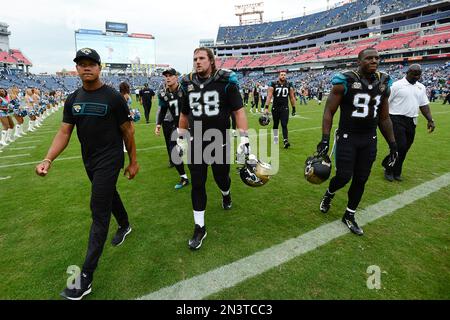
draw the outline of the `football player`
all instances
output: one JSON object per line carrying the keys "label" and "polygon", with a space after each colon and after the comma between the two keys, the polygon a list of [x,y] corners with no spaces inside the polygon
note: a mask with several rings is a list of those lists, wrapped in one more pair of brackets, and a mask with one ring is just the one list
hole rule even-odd
{"label": "football player", "polygon": [[351,180],[351,184],[348,194],[348,204],[342,221],[354,234],[363,235],[363,231],[355,221],[355,213],[364,192],[365,186],[370,174],[372,165],[376,157],[377,149],[377,125],[389,144],[390,148],[390,165],[394,164],[398,155],[392,124],[389,115],[388,99],[392,82],[388,74],[377,72],[380,57],[376,49],[369,48],[360,52],[358,56],[359,69],[336,74],[332,79],[333,86],[325,106],[322,129],[322,139],[316,148],[319,155],[328,154],[330,134],[333,118],[339,106],[341,110],[339,125],[336,135],[336,174],[331,180],[329,186],[320,204],[320,210],[324,213],[328,212],[335,192],[342,188]]}
{"label": "football player", "polygon": [[[168,153],[170,158],[172,157],[172,151],[176,144],[172,141],[171,137],[173,133],[177,129],[183,101],[183,92],[179,84],[177,70],[170,68],[162,72],[165,79],[165,87],[158,93],[159,105],[160,110],[157,119],[157,123],[155,133],[158,137],[160,134],[162,123]],[[174,159],[174,161],[171,160],[170,163],[173,163],[180,177],[180,182],[175,185],[175,189],[181,189],[189,184],[189,180],[186,174],[183,161],[180,159]],[[173,121],[164,121],[168,111],[172,120]]]}
{"label": "football player", "polygon": [[[214,54],[211,49],[201,47],[194,50],[194,66],[195,72],[184,76],[181,83],[185,96],[179,122],[179,134],[183,136],[190,125],[191,137],[190,160],[188,166],[191,172],[192,188],[191,194],[194,214],[195,227],[193,237],[189,241],[189,247],[194,250],[200,248],[207,234],[205,226],[204,218],[207,201],[206,186],[208,166],[211,165],[214,178],[222,194],[222,207],[226,210],[231,209],[232,205],[230,190],[231,185],[230,172],[230,136],[226,133],[230,125],[230,114],[234,113],[241,138],[241,142],[238,148],[241,154],[248,156],[249,152],[248,125],[242,99],[239,90],[236,73],[228,70],[216,69]],[[214,159],[207,159],[208,150]],[[207,136],[213,132],[217,135],[211,137]]]}
{"label": "football player", "polygon": [[291,146],[288,140],[289,100],[290,100],[292,108],[292,115],[295,115],[295,103],[296,105],[295,91],[292,83],[287,81],[286,76],[287,75],[286,71],[280,71],[278,81],[272,82],[269,88],[267,102],[265,106],[265,113],[268,114],[270,105],[273,97],[272,115],[273,119],[274,143],[278,144],[279,139],[278,134],[278,127],[281,120],[281,123],[284,142],[284,148],[287,149]]}

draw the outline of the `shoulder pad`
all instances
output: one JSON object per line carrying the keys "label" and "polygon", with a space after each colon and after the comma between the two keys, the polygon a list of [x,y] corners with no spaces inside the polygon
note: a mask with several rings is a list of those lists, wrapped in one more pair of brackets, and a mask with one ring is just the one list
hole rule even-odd
{"label": "shoulder pad", "polygon": [[343,73],[338,73],[333,76],[331,81],[332,85],[343,85],[345,90],[344,93],[345,94],[347,93],[348,89],[348,73],[350,72],[345,72]]}
{"label": "shoulder pad", "polygon": [[333,85],[335,85],[347,83],[347,75],[344,73],[338,73],[334,74],[331,81]]}
{"label": "shoulder pad", "polygon": [[190,73],[182,76],[180,81],[180,85],[183,90],[186,90],[188,86],[191,82],[192,77],[192,73]]}
{"label": "shoulder pad", "polygon": [[236,73],[231,70],[225,69],[219,69],[217,72],[218,80],[230,83],[238,84],[238,81]]}

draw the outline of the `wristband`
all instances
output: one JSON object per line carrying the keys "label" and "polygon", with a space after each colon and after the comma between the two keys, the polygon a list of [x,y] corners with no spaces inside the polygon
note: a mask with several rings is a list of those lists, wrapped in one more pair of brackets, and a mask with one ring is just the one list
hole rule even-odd
{"label": "wristband", "polygon": [[322,137],[322,142],[324,142],[329,143],[330,137],[330,135],[328,134],[323,134]]}
{"label": "wristband", "polygon": [[52,160],[51,160],[47,158],[44,159],[40,162],[49,162],[47,163],[52,164]]}
{"label": "wristband", "polygon": [[241,144],[249,144],[249,140],[248,136],[241,136],[240,140],[241,142]]}

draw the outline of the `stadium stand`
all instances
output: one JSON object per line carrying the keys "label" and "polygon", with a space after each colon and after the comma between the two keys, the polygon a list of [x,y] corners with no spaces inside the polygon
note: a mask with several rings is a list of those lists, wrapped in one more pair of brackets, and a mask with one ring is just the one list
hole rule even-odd
{"label": "stadium stand", "polygon": [[435,2],[439,0],[412,0],[408,1],[390,0],[380,0],[376,1],[366,0],[358,0],[338,7],[333,9],[302,17],[272,22],[268,22],[256,25],[240,26],[230,26],[220,27],[217,38],[217,43],[222,44],[238,44],[259,42],[291,37],[317,31],[321,31],[328,28],[341,26],[350,23],[367,20],[373,13],[366,11],[369,5],[378,5],[382,10],[383,15],[389,14],[395,12],[401,12],[410,9],[426,5]]}

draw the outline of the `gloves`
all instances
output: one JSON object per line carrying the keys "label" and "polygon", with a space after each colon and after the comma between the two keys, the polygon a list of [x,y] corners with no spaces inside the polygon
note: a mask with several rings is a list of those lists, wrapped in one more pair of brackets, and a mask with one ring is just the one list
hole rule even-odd
{"label": "gloves", "polygon": [[296,114],[296,108],[294,107],[292,107],[292,116],[294,117]]}
{"label": "gloves", "polygon": [[427,128],[429,133],[432,133],[435,129],[435,125],[433,120],[429,120],[427,124]]}
{"label": "gloves", "polygon": [[398,150],[396,142],[389,142],[390,153],[388,159],[387,165],[392,168],[393,168],[398,158]]}
{"label": "gloves", "polygon": [[244,162],[248,159],[250,152],[249,138],[244,136],[245,137],[241,137],[241,141],[237,148],[236,156],[238,164],[239,163],[246,163]]}
{"label": "gloves", "polygon": [[322,139],[317,146],[317,153],[319,156],[323,156],[328,154],[329,146],[329,140],[330,136],[324,134],[322,137]]}
{"label": "gloves", "polygon": [[186,140],[181,137],[177,138],[177,143],[176,148],[177,152],[181,158],[186,153],[187,149],[187,144]]}

